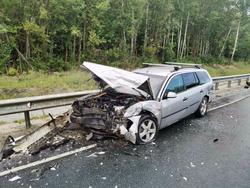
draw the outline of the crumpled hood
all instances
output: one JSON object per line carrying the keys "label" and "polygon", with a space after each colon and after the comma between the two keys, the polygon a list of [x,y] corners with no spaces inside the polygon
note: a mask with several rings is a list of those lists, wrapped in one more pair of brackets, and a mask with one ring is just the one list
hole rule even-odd
{"label": "crumpled hood", "polygon": [[87,62],[83,62],[83,67],[87,68],[90,72],[100,79],[103,82],[108,85],[115,90],[120,93],[123,93],[137,95],[141,95],[145,97],[148,95],[152,96],[151,88],[149,82],[149,77],[124,70],[116,68],[98,64]]}

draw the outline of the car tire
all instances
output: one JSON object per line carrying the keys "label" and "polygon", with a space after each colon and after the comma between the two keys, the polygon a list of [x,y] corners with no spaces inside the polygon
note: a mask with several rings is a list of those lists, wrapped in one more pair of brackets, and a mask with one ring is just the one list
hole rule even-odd
{"label": "car tire", "polygon": [[203,97],[202,101],[201,102],[197,111],[196,112],[196,116],[199,117],[204,117],[206,115],[208,107],[208,97]]}
{"label": "car tire", "polygon": [[153,117],[149,115],[143,115],[140,120],[139,122],[138,129],[138,133],[136,133],[136,143],[139,144],[144,144],[149,143],[155,140],[158,134],[158,126],[156,118]]}

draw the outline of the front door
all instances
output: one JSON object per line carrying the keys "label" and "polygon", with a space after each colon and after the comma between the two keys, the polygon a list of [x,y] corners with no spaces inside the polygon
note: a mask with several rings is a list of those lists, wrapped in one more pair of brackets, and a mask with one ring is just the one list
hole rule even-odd
{"label": "front door", "polygon": [[[186,111],[188,106],[187,102],[188,97],[186,92],[185,89],[183,80],[182,75],[177,75],[173,77],[172,77],[166,86],[165,91],[162,97],[161,104],[162,102],[162,114],[161,127],[159,128],[163,128],[172,124],[176,122],[185,117]],[[169,92],[174,92],[177,94],[176,98],[171,98],[163,97]]]}

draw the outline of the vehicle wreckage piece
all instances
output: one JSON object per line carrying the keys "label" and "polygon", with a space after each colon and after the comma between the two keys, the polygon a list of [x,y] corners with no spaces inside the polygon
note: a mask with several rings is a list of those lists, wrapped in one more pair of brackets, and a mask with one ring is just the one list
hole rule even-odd
{"label": "vehicle wreckage piece", "polygon": [[152,92],[149,81],[149,77],[145,75],[142,75],[138,74],[128,71],[116,68],[98,64],[88,62],[84,62],[83,67],[87,69],[94,75],[94,79],[99,83],[102,88],[107,85],[114,89],[115,90],[119,93],[138,95],[140,95],[145,97],[152,96]]}
{"label": "vehicle wreckage piece", "polygon": [[66,124],[66,123],[69,119],[70,112],[65,112],[64,115],[56,117],[54,120],[54,118],[37,129],[31,133],[27,135],[21,139],[17,142],[16,141],[16,146],[12,149],[16,152],[26,152],[28,149],[28,147],[42,138],[52,131],[57,128],[63,128]]}
{"label": "vehicle wreckage piece", "polygon": [[5,141],[0,144],[0,163],[4,157],[5,158],[14,153],[13,148],[15,144],[15,141],[13,137],[12,136],[8,136],[5,140]]}
{"label": "vehicle wreckage piece", "polygon": [[[138,102],[139,101],[144,100],[142,97],[125,94],[118,93],[112,89],[111,89],[104,92],[90,95],[80,98],[74,102],[72,106],[73,112],[70,117],[71,122],[80,124],[83,127],[90,129],[92,133],[103,136],[112,137],[112,134],[119,136],[120,125],[126,125],[126,120],[123,115],[127,107]],[[100,133],[103,132],[103,134]]]}

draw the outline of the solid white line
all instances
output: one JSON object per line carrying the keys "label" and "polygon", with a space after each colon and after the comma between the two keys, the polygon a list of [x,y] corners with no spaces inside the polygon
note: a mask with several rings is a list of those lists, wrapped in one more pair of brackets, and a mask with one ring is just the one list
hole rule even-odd
{"label": "solid white line", "polygon": [[229,103],[218,106],[210,109],[208,109],[208,113],[209,112],[222,108],[233,104],[241,101],[245,99],[250,97],[250,95],[246,95],[248,96],[245,96],[239,99],[233,101]]}
{"label": "solid white line", "polygon": [[13,173],[29,168],[46,163],[62,158],[87,150],[93,148],[97,146],[96,144],[93,144],[88,146],[82,147],[80,148],[75,150],[60,154],[59,155],[47,158],[37,161],[24,165],[17,167],[12,168],[12,169],[1,172],[0,173],[0,177]]}

